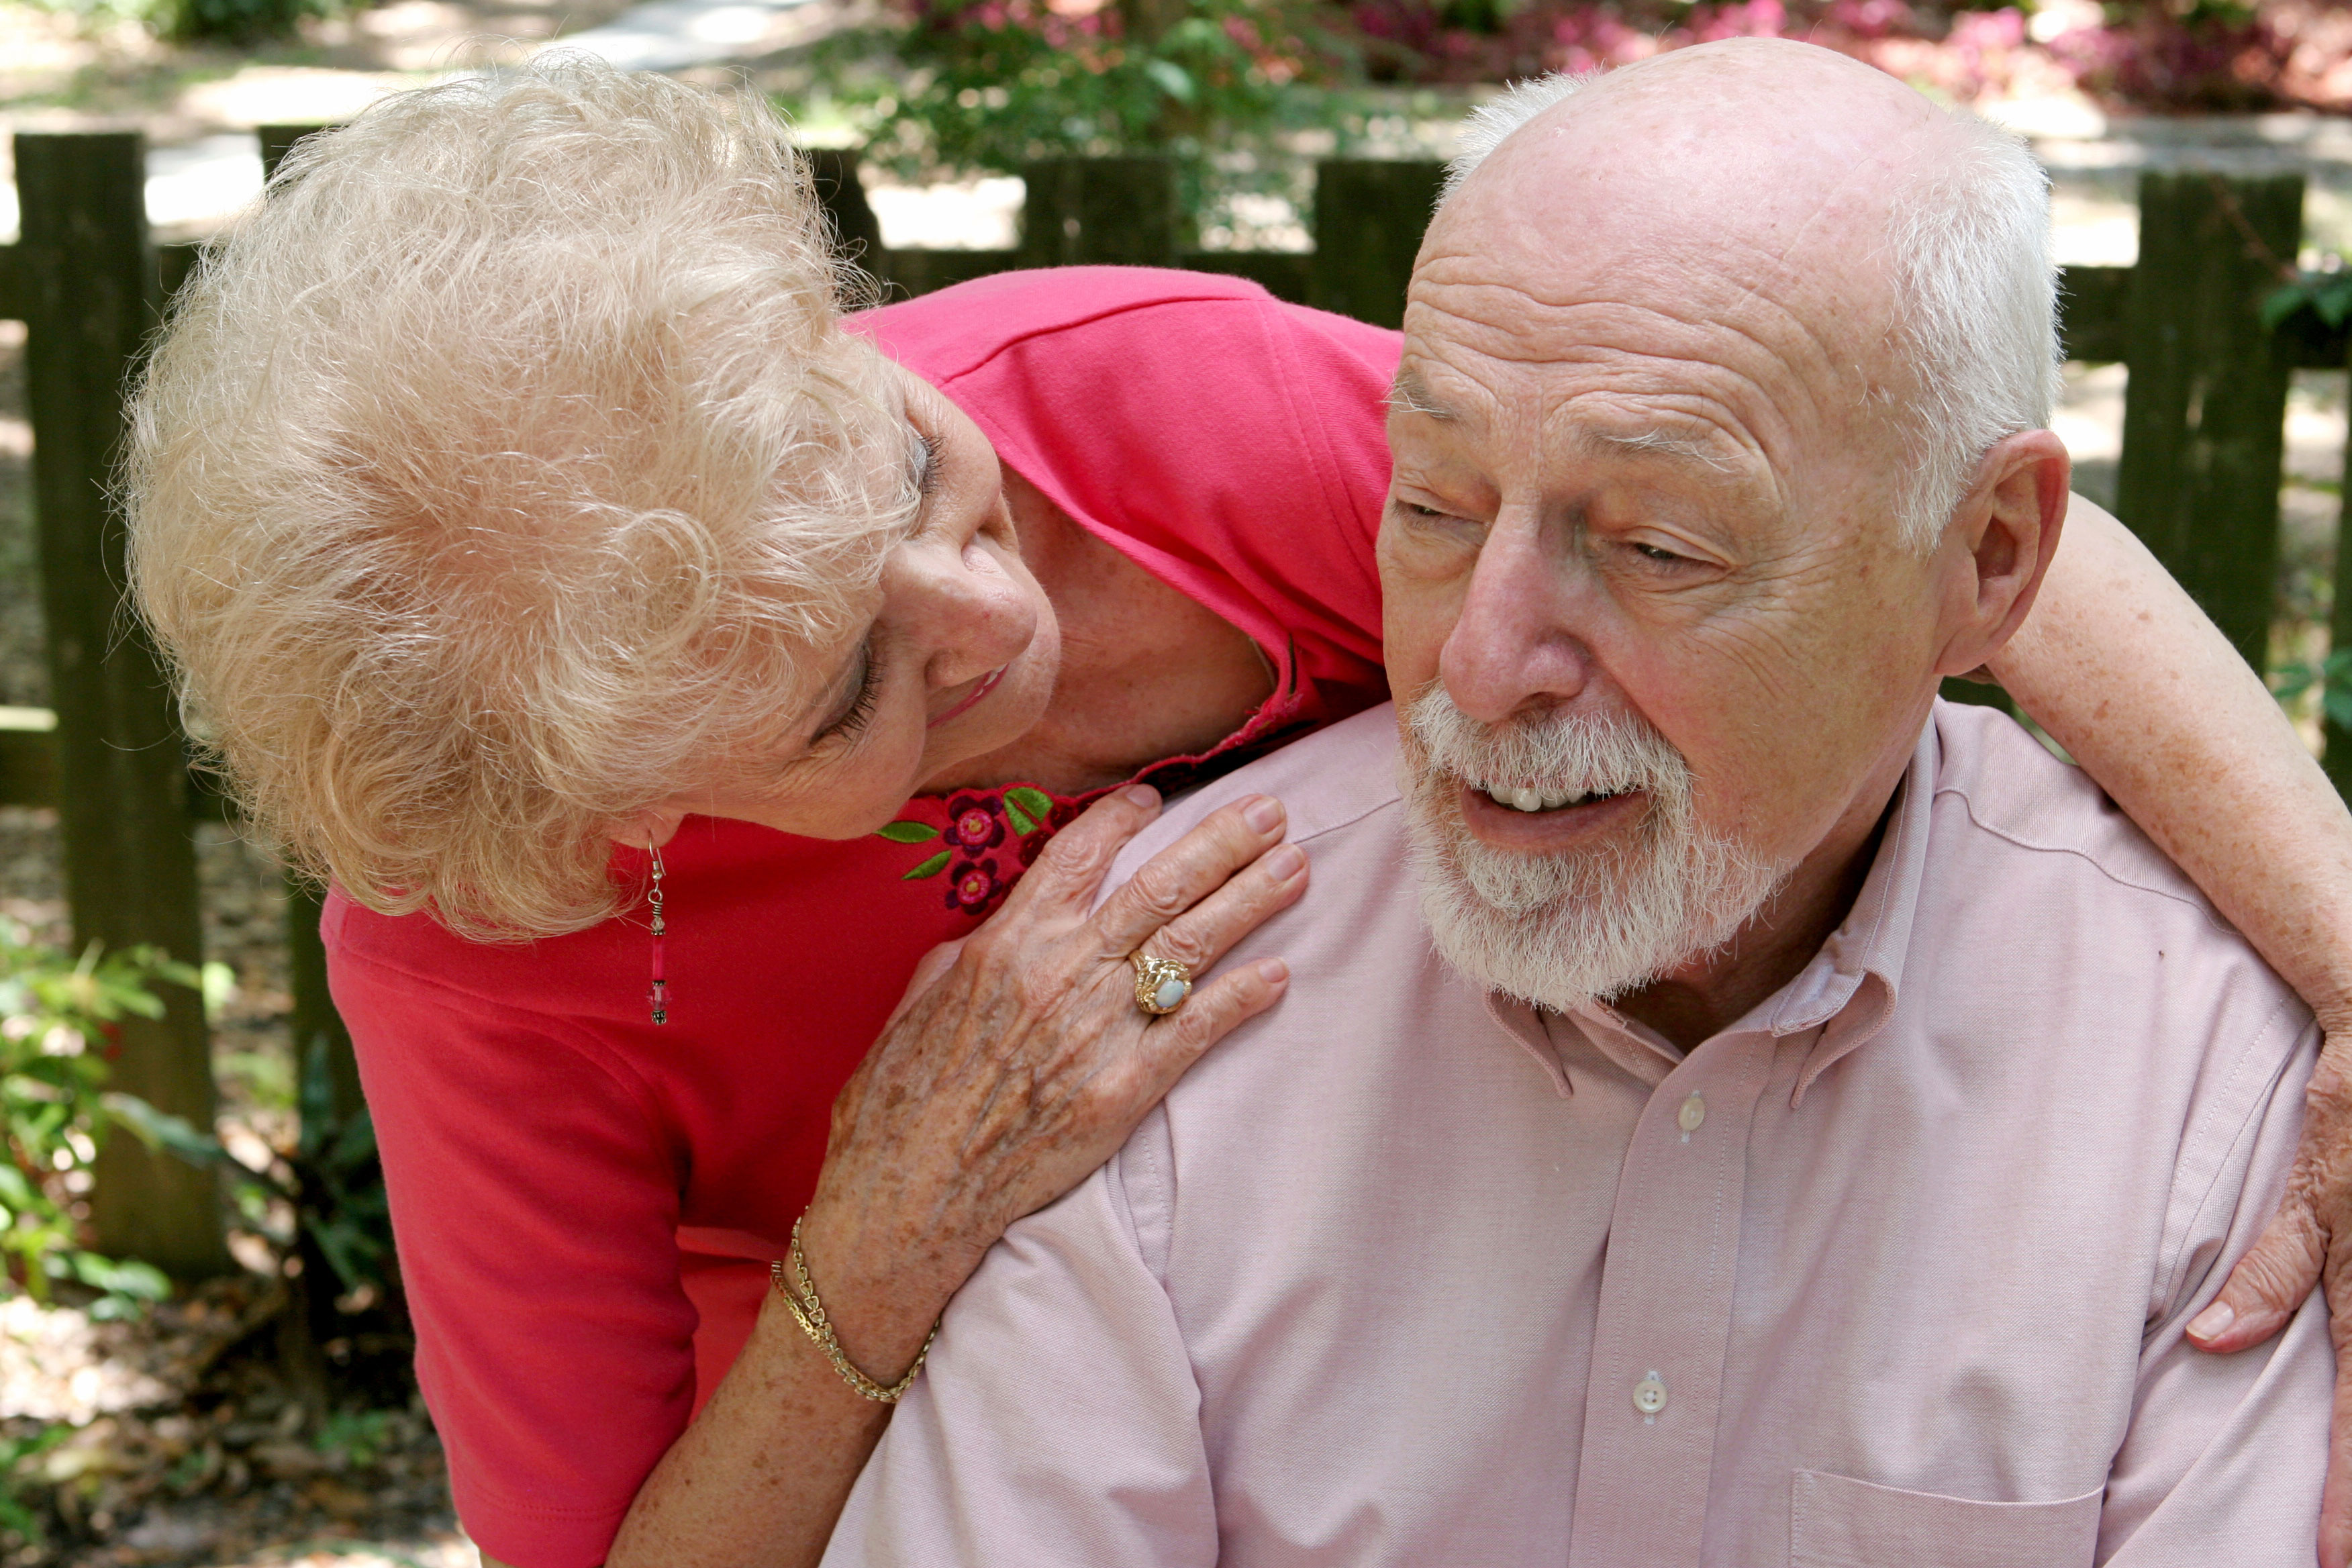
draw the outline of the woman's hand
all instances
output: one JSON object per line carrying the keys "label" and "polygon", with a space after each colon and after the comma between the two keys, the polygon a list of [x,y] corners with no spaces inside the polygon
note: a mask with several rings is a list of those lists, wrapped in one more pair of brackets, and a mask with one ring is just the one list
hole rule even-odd
{"label": "woman's hand", "polygon": [[2259,1240],[2237,1262],[2221,1294],[2188,1327],[2192,1342],[2214,1353],[2231,1353],[2252,1347],[2282,1330],[2315,1286],[2324,1281],[2338,1367],[2330,1460],[2320,1528],[2320,1562],[2324,1568],[2343,1568],[2352,1558],[2352,1026],[2331,1022],[2305,1094],[2305,1119],[2286,1194]]}
{"label": "woman's hand", "polygon": [[[825,1165],[802,1233],[810,1270],[848,1354],[869,1376],[889,1383],[910,1363],[940,1310],[1008,1225],[1075,1187],[1110,1156],[1184,1070],[1223,1035],[1278,999],[1288,975],[1279,960],[1262,960],[1213,979],[1204,973],[1234,944],[1304,892],[1306,855],[1281,841],[1286,819],[1277,801],[1255,795],[1217,810],[1095,909],[1098,887],[1121,847],[1157,816],[1158,795],[1139,786],[1108,797],[1057,835],[996,915],[971,936],[928,954],[882,1037],[837,1098]],[[1183,963],[1201,979],[1177,1012],[1156,1019],[1138,1008],[1129,955],[1140,950]]]}

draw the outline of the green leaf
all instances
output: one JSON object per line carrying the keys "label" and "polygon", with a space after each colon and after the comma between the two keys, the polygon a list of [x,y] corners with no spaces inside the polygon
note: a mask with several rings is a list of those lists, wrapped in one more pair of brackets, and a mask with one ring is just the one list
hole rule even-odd
{"label": "green leaf", "polygon": [[168,1152],[195,1165],[227,1165],[241,1170],[245,1169],[215,1136],[200,1131],[184,1119],[161,1110],[139,1097],[110,1091],[100,1098],[104,1108],[152,1149]]}
{"label": "green leaf", "polygon": [[360,1226],[340,1219],[310,1226],[310,1235],[346,1289],[355,1289],[374,1277],[373,1262],[382,1255],[382,1244]]}
{"label": "green leaf", "polygon": [[2352,731],[2352,692],[2332,688],[2323,699],[2323,709],[2327,720],[2340,730]]}
{"label": "green leaf", "polygon": [[936,875],[945,869],[950,858],[950,852],[942,850],[903,874],[902,879],[908,880],[928,879]]}
{"label": "green leaf", "polygon": [[2265,330],[2274,331],[2314,298],[2308,284],[2299,281],[2281,286],[2265,298],[2261,308],[2261,320]]}
{"label": "green leaf", "polygon": [[142,1300],[155,1301],[168,1299],[171,1289],[169,1279],[151,1265],[135,1259],[115,1260],[93,1252],[77,1251],[70,1255],[69,1263],[76,1279],[90,1288]]}
{"label": "green leaf", "polygon": [[1198,95],[1198,89],[1192,76],[1181,66],[1171,60],[1156,58],[1145,62],[1144,70],[1161,89],[1179,102],[1189,104],[1194,102]]}
{"label": "green leaf", "polygon": [[1004,799],[1008,806],[1017,806],[1029,816],[1041,823],[1050,820],[1054,806],[1053,798],[1042,791],[1030,786],[1019,786],[1005,792]]}
{"label": "green leaf", "polygon": [[215,1020],[220,1017],[236,988],[236,972],[232,966],[220,961],[209,961],[202,966],[199,984],[205,1015],[208,1020]]}
{"label": "green leaf", "polygon": [[1036,824],[1013,802],[1008,796],[1003,803],[1007,818],[1016,833],[1025,835],[1034,830]]}
{"label": "green leaf", "polygon": [[937,828],[919,822],[901,820],[888,823],[877,830],[878,836],[896,843],[906,844],[920,843],[938,837],[940,831]]}

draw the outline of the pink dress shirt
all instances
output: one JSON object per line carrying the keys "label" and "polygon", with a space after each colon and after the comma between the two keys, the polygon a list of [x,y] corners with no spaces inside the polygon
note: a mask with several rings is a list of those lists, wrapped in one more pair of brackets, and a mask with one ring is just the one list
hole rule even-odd
{"label": "pink dress shirt", "polygon": [[2325,1313],[2315,1297],[2274,1343],[2226,1359],[2193,1352],[2181,1332],[2272,1211],[2287,1172],[2317,1036],[2308,1013],[2091,783],[1991,710],[1940,706],[1925,730],[1855,908],[1800,976],[1687,1057],[1605,1007],[1543,1016],[1456,978],[1432,955],[1419,921],[1387,708],[1342,723],[1183,799],[1124,859],[1129,868],[1222,802],[1255,789],[1281,795],[1315,864],[1313,891],[1239,949],[1289,958],[1290,994],[1206,1058],[1097,1177],[1013,1228],[953,1303],[928,1367],[856,1489],[827,1565],[1321,1568],[2045,1568],[2088,1563],[2301,1568],[2312,1561],[2333,1378]]}

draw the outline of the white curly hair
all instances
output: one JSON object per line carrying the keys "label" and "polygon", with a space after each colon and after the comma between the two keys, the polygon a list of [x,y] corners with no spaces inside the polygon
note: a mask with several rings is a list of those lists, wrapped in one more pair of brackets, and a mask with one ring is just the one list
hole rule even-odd
{"label": "white curly hair", "polygon": [[856,289],[783,128],[764,107],[574,58],[407,92],[300,146],[183,293],[136,396],[124,486],[135,600],[175,664],[187,711],[255,825],[298,864],[387,914],[425,910],[477,939],[553,933],[593,924],[618,908],[605,834],[651,804],[702,787],[762,780],[822,673],[812,665],[866,613],[885,544],[916,507],[909,428],[880,353],[838,322]]}

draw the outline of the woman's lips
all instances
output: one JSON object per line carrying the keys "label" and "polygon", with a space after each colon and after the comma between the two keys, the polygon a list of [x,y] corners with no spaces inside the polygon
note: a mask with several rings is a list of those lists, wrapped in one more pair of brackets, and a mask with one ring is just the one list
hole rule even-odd
{"label": "woman's lips", "polygon": [[948,710],[928,721],[927,728],[936,728],[964,713],[991,693],[1007,672],[1009,666],[1000,668],[982,678],[969,694]]}

